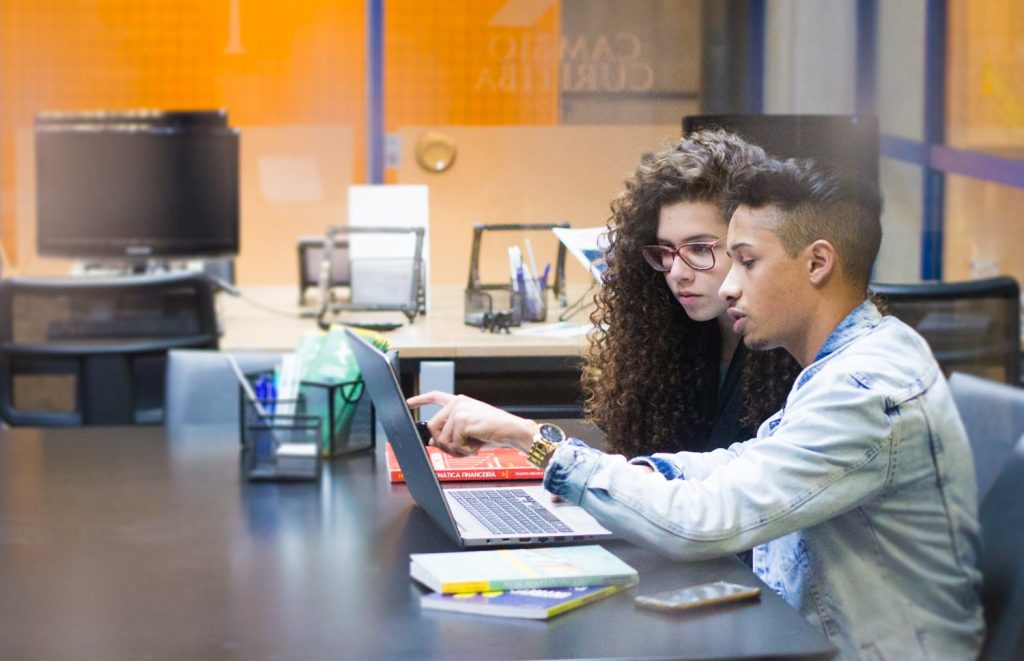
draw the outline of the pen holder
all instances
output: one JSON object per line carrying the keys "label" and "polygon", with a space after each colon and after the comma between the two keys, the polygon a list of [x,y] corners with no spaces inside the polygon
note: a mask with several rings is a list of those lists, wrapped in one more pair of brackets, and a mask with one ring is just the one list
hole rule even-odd
{"label": "pen holder", "polygon": [[300,397],[305,403],[309,412],[320,417],[323,424],[321,431],[321,456],[328,457],[344,455],[374,447],[375,417],[371,399],[366,395],[363,381],[359,379],[337,383],[323,383],[304,381],[300,384]]}
{"label": "pen holder", "polygon": [[522,321],[531,322],[542,322],[546,321],[547,315],[547,293],[548,289],[537,279],[528,279],[524,281],[525,289],[518,298],[518,302],[520,307]]}
{"label": "pen holder", "polygon": [[[264,414],[259,413],[253,401],[248,396],[246,390],[239,388],[240,411],[239,415],[240,427],[239,440],[244,447],[247,437],[246,430],[249,426],[265,422],[278,416],[285,417],[304,416],[309,414],[304,396],[300,393],[293,399],[271,398],[261,398],[257,400]],[[256,385],[261,377],[273,376],[269,371],[265,373],[251,373],[244,375],[250,384],[251,390],[256,391]]]}
{"label": "pen holder", "polygon": [[321,419],[316,416],[280,413],[283,403],[267,399],[260,403],[262,410],[258,410],[252,401],[244,399],[241,437],[243,448],[243,464],[248,480],[317,480],[320,469],[319,445],[321,436]]}

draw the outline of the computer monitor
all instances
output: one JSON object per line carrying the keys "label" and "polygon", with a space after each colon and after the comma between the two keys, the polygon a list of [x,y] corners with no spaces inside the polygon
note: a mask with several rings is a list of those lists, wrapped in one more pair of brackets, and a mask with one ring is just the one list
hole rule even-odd
{"label": "computer monitor", "polygon": [[846,115],[695,115],[683,117],[683,136],[698,130],[719,128],[735,133],[752,143],[760,146],[775,158],[809,158],[858,173],[877,186],[879,174],[879,134],[877,117]]}
{"label": "computer monitor", "polygon": [[141,261],[150,258],[228,256],[239,252],[239,133],[228,126],[225,111],[132,111],[126,112],[39,113],[35,121],[36,153],[37,247],[41,255],[86,259],[93,258]]}

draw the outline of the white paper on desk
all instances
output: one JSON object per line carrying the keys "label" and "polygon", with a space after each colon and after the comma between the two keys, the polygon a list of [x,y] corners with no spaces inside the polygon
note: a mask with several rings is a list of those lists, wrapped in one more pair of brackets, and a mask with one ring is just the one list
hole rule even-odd
{"label": "white paper on desk", "polygon": [[585,335],[593,328],[593,324],[580,324],[566,321],[555,323],[525,326],[518,329],[513,330],[511,334],[526,336],[561,337],[576,337]]}
{"label": "white paper on desk", "polygon": [[[426,295],[426,309],[430,310],[429,267],[429,198],[427,185],[356,185],[349,188],[349,208],[348,219],[350,227],[423,227],[425,231],[422,250],[424,286]],[[379,259],[414,258],[415,234],[365,234],[353,234],[349,236],[350,257],[353,262],[360,259]]]}

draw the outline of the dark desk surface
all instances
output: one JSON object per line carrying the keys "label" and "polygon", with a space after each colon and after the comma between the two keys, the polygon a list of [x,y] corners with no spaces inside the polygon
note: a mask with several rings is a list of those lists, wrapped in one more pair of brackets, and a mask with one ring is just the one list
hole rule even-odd
{"label": "dark desk surface", "polygon": [[418,588],[408,578],[408,553],[456,550],[410,499],[404,486],[390,486],[381,468],[379,451],[331,462],[319,483],[255,484],[241,480],[236,435],[213,429],[195,430],[187,440],[167,439],[162,428],[0,429],[0,659],[238,659],[391,658],[511,659],[581,657],[721,658],[742,656],[827,657],[834,651],[828,641],[767,588],[760,602],[677,616],[635,609],[634,595],[721,579],[756,583],[751,573],[733,557],[700,563],[674,563],[621,541],[604,545],[640,571],[640,587],[545,622],[419,611]]}

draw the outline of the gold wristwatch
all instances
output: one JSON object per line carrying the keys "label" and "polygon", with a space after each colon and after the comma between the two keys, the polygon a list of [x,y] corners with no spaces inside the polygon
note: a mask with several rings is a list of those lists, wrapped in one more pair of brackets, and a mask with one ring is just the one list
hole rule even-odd
{"label": "gold wristwatch", "polygon": [[533,438],[533,442],[527,458],[530,463],[540,468],[546,468],[552,455],[559,446],[567,439],[563,430],[557,426],[549,423],[540,423],[538,429]]}

